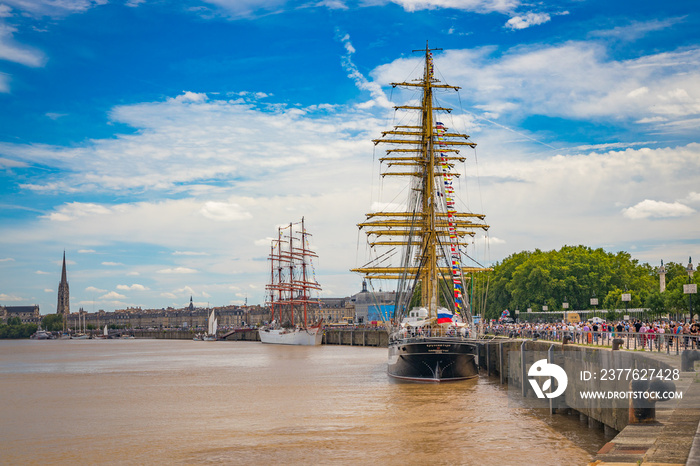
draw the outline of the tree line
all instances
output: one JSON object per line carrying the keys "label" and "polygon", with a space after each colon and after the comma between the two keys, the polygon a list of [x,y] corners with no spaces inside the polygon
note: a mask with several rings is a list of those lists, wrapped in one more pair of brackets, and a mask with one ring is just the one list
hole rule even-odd
{"label": "tree line", "polygon": [[6,339],[27,338],[37,331],[37,325],[32,323],[23,323],[19,317],[11,317],[7,319],[7,323],[0,323],[0,339]]}
{"label": "tree line", "polygon": [[[685,264],[670,262],[666,263],[666,291],[660,291],[658,266],[641,263],[627,252],[609,253],[600,248],[596,249],[580,245],[563,247],[559,250],[546,251],[536,250],[516,253],[495,264],[492,271],[474,277],[474,299],[475,309],[489,319],[498,318],[505,309],[509,309],[513,318],[515,309],[525,312],[529,307],[534,312],[541,312],[546,304],[549,311],[562,311],[564,302],[569,303],[569,310],[601,309],[619,309],[626,308],[621,296],[628,292],[632,297],[627,305],[631,308],[649,308],[651,314],[688,313],[688,295],[683,294],[683,285],[689,282]],[[697,295],[693,295],[693,312],[697,314],[700,303],[696,303]],[[698,284],[700,272],[693,275],[692,283]],[[591,298],[598,298],[598,306],[591,306]]]}

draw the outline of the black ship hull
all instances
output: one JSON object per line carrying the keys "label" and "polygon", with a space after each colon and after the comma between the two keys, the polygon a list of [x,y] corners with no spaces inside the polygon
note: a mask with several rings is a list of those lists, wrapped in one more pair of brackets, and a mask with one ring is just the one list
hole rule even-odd
{"label": "black ship hull", "polygon": [[411,338],[394,341],[389,344],[388,375],[394,378],[408,381],[425,382],[443,382],[463,380],[478,377],[478,368],[473,345],[468,343],[463,340],[447,338],[431,338]]}

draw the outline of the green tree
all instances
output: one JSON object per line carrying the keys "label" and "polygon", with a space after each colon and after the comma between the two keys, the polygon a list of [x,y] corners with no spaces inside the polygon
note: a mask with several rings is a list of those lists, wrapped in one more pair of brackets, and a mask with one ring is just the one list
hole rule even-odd
{"label": "green tree", "polygon": [[7,323],[8,326],[20,326],[22,323],[21,319],[18,317],[15,316],[13,317],[8,318]]}
{"label": "green tree", "polygon": [[[670,312],[681,313],[687,313],[689,309],[689,300],[688,295],[683,293],[683,285],[688,284],[689,278],[686,270],[683,266],[671,263],[667,267],[667,271],[671,268],[676,272],[673,274],[667,273],[667,283],[666,290],[663,294],[666,310]],[[691,296],[693,312],[694,316],[700,312],[700,297],[696,294]],[[692,278],[691,283],[700,284],[700,272],[696,272]]]}
{"label": "green tree", "polygon": [[23,324],[20,318],[14,317],[9,319],[8,320],[8,324],[0,324],[0,338],[5,339],[12,339],[27,338],[37,331],[37,324]]}
{"label": "green tree", "polygon": [[42,318],[41,324],[44,329],[50,332],[63,330],[63,316],[60,314],[48,314]]}
{"label": "green tree", "polygon": [[663,296],[659,290],[655,290],[647,295],[645,302],[644,307],[649,308],[652,315],[657,316],[662,315],[665,311],[665,304]]}
{"label": "green tree", "polygon": [[[494,271],[486,275],[488,282],[480,285],[481,291],[488,289],[488,298],[485,306],[487,318],[496,318],[505,309],[528,309],[539,310],[544,303],[553,311],[561,311],[563,302],[568,302],[570,310],[588,309],[591,296],[601,297],[601,305],[610,309],[625,308],[619,296],[626,288],[633,298],[628,307],[641,307],[658,286],[658,275],[655,268],[639,262],[626,252],[609,253],[600,248],[596,249],[580,245],[563,247],[557,251],[524,251],[510,256],[494,266]],[[673,275],[679,273],[678,267],[671,265]]]}

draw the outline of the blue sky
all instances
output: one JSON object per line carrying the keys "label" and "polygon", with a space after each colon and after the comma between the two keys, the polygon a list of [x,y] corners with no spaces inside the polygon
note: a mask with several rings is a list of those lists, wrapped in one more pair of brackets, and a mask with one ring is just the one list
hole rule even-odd
{"label": "blue sky", "polygon": [[0,0],[0,305],[40,304],[42,314],[54,312],[62,253],[67,253],[72,310],[183,307],[192,295],[198,305],[261,303],[268,272],[265,258],[277,226],[305,217],[319,256],[315,270],[326,296],[346,296],[359,290],[362,279],[347,270],[363,263],[365,248],[355,226],[371,208],[397,201],[392,182],[379,183],[372,140],[392,124],[393,106],[415,96],[388,84],[415,77],[421,57],[410,52],[431,42],[439,79],[462,88],[459,98],[449,93],[438,96],[455,109],[447,125],[469,134],[478,145],[464,166],[470,175],[462,181],[466,207],[486,214],[490,237],[474,239],[486,262],[496,262],[519,250],[552,249],[571,243],[629,252],[643,263],[685,262],[689,256],[700,257],[700,140],[700,9],[695,1],[571,1],[528,3],[518,0],[342,0],[308,1],[262,0],[157,1],[119,0]]}

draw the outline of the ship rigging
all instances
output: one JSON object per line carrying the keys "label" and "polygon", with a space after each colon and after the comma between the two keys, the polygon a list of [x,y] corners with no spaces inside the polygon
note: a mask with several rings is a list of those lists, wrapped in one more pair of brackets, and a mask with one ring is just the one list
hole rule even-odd
{"label": "ship rigging", "polygon": [[[468,135],[450,130],[443,122],[443,114],[453,110],[435,103],[434,90],[441,89],[459,91],[458,87],[441,83],[435,76],[432,52],[440,49],[430,49],[427,44],[424,51],[425,63],[422,77],[416,80],[392,83],[392,87],[417,88],[420,92],[420,105],[403,105],[394,107],[396,111],[406,111],[417,114],[417,125],[396,125],[373,142],[377,145],[390,145],[380,162],[387,167],[380,175],[406,179],[410,188],[405,208],[399,211],[382,211],[366,214],[366,219],[357,226],[366,233],[371,250],[376,251],[376,259],[352,271],[362,274],[369,280],[394,280],[397,290],[393,314],[390,318],[389,374],[398,378],[439,381],[469,378],[478,374],[467,344],[462,343],[472,319],[472,309],[465,284],[474,273],[490,270],[479,265],[466,265],[462,260],[468,241],[479,230],[486,231],[490,228],[484,221],[486,215],[458,210],[454,181],[460,175],[456,170],[456,164],[467,159],[459,152],[463,149],[476,147]],[[445,353],[435,358],[435,344],[444,346],[438,352]],[[390,264],[389,256],[401,258],[399,264]],[[377,252],[386,247],[391,248],[385,252]]]}

